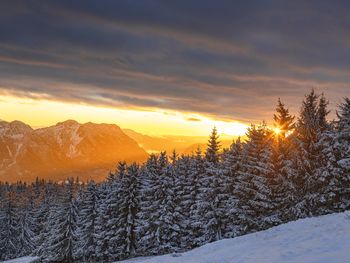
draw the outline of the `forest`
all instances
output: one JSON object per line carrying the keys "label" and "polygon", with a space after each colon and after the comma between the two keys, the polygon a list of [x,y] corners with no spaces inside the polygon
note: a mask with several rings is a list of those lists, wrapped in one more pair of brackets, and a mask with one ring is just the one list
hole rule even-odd
{"label": "forest", "polygon": [[63,182],[44,181],[39,178],[33,183],[18,182],[14,184],[0,183],[0,261],[28,255],[37,255],[42,262],[111,262],[133,257],[182,252],[221,239],[234,237],[262,230],[297,219],[344,211],[350,208],[350,99],[345,97],[337,109],[334,120],[329,120],[328,99],[322,94],[316,94],[313,90],[304,97],[298,116],[292,116],[284,103],[278,99],[272,127],[263,122],[258,125],[251,125],[245,136],[234,141],[228,149],[221,149],[218,131],[214,128],[209,138],[207,148],[203,153],[200,149],[190,155],[179,155],[175,152],[169,153],[152,154],[144,164],[119,162],[115,171],[107,176],[104,182],[84,182],[70,178]]}

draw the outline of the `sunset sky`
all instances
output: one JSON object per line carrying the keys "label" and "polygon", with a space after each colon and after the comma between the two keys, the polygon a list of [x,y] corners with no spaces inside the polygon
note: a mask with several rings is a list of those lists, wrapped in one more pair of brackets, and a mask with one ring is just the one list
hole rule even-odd
{"label": "sunset sky", "polygon": [[303,95],[313,88],[318,92],[324,92],[330,100],[332,110],[346,96],[350,95],[350,29],[349,1],[187,1],[183,0],[171,1],[162,0],[132,1],[13,1],[0,1],[0,119],[9,121],[17,119],[36,127],[47,126],[66,119],[75,119],[81,122],[100,122],[115,123],[125,128],[131,128],[144,133],[157,134],[207,135],[215,124],[222,133],[237,135],[244,133],[246,125],[264,120],[271,121],[277,99],[281,97],[293,113],[297,114]]}

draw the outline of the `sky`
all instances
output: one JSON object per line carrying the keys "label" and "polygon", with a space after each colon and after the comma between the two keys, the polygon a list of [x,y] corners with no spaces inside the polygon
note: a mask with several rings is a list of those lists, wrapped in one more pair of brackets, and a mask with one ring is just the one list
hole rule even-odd
{"label": "sky", "polygon": [[259,0],[255,1],[193,0],[134,0],[114,1],[106,0],[92,1],[88,0],[32,1],[5,0],[0,2],[0,118],[8,121],[19,119],[33,126],[47,126],[66,119],[75,119],[82,122],[86,121],[116,123],[125,128],[130,128],[149,134],[175,134],[206,135],[215,124],[220,132],[235,135],[243,133],[247,124],[272,120],[277,98],[281,98],[293,113],[297,114],[304,95],[313,88],[319,93],[324,92],[330,101],[330,108],[334,110],[344,97],[350,95],[350,1],[307,1]]}

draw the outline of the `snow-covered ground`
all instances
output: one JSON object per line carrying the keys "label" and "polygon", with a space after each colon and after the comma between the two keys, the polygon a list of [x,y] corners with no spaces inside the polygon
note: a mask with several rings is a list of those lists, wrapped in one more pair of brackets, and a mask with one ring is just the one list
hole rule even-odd
{"label": "snow-covered ground", "polygon": [[[342,263],[350,263],[350,211],[348,212],[329,215],[313,218],[304,219],[282,225],[263,231],[231,239],[223,240],[209,244],[185,253],[143,258],[137,258],[124,261],[122,263],[250,263]],[[28,257],[24,257],[13,260],[6,261],[3,263],[31,263],[36,258]]]}
{"label": "snow-covered ground", "polygon": [[329,215],[313,218],[304,219],[282,225],[263,231],[250,234],[232,239],[223,240],[209,244],[185,253],[145,258],[137,258],[124,261],[122,263],[212,263],[298,263],[350,263],[350,210],[349,212]]}
{"label": "snow-covered ground", "polygon": [[5,261],[2,262],[4,263],[30,263],[36,260],[38,258],[34,257],[29,257],[29,256],[27,257],[23,257],[11,260]]}

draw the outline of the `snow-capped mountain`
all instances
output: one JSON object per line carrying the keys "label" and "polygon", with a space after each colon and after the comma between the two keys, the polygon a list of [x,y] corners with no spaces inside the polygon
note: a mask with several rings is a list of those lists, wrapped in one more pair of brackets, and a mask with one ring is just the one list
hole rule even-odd
{"label": "snow-capped mountain", "polygon": [[29,126],[19,121],[10,122],[0,121],[0,181],[33,180],[38,176],[42,178],[57,179],[64,179],[68,176],[78,176],[82,179],[92,178],[97,180],[104,179],[109,170],[113,170],[117,162],[122,160],[131,161],[142,161],[147,157],[147,153],[132,139],[125,134],[117,125],[109,124],[99,124],[89,123],[81,124],[73,120],[69,120],[47,128],[33,129]]}

